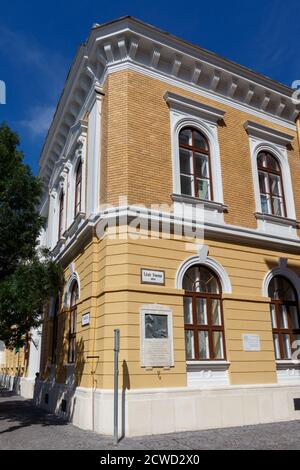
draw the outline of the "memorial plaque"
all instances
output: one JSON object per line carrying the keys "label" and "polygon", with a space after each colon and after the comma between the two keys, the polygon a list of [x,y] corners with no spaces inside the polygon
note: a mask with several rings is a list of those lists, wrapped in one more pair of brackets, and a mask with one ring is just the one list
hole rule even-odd
{"label": "memorial plaque", "polygon": [[260,341],[260,337],[259,335],[251,334],[243,334],[243,347],[244,351],[249,351],[247,352],[256,351],[256,352],[261,350]]}
{"label": "memorial plaque", "polygon": [[167,315],[163,315],[146,313],[145,316],[145,338],[149,339],[154,338],[167,338],[168,336],[168,319]]}
{"label": "memorial plaque", "polygon": [[162,306],[153,306],[147,307],[146,306],[141,309],[141,363],[142,367],[169,367],[174,365],[173,352],[172,314],[171,310]]}

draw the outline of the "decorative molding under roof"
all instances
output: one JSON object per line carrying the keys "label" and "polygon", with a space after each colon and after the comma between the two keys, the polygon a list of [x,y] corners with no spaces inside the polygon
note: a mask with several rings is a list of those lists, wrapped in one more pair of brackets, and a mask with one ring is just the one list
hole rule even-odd
{"label": "decorative molding under roof", "polygon": [[291,143],[294,137],[284,132],[276,130],[272,128],[251,121],[247,121],[244,123],[244,127],[249,135],[249,136],[257,138],[280,145],[285,146]]}
{"label": "decorative molding under roof", "polygon": [[165,100],[171,109],[184,112],[204,119],[211,122],[216,123],[224,118],[225,111],[219,109],[211,106],[206,105],[197,101],[192,100],[177,94],[171,92],[167,92],[164,96]]}

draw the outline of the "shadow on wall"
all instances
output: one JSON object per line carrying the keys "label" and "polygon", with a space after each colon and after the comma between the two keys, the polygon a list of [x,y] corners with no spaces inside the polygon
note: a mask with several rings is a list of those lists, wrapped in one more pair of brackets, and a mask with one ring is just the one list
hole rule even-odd
{"label": "shadow on wall", "polygon": [[122,419],[122,428],[121,439],[125,437],[126,425],[126,390],[130,390],[130,377],[128,368],[126,360],[123,360],[122,367]]}
{"label": "shadow on wall", "polygon": [[76,402],[75,392],[77,386],[80,386],[85,363],[84,352],[84,341],[81,339],[76,345],[76,364],[66,364],[63,359],[67,357],[66,346],[64,341],[64,350],[56,364],[51,364],[50,360],[46,363],[44,374],[47,378],[43,380],[37,376],[34,389],[34,401],[36,405],[56,414],[66,420],[72,421]]}

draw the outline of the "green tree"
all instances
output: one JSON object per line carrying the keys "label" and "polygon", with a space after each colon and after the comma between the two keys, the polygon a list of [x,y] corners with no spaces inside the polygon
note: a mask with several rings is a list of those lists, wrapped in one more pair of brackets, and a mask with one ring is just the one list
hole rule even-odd
{"label": "green tree", "polygon": [[52,260],[48,251],[38,249],[38,238],[45,221],[39,214],[37,210],[42,189],[41,181],[32,174],[30,168],[23,163],[23,154],[18,149],[19,141],[18,136],[5,124],[1,124],[0,129],[0,338],[9,347],[21,346],[25,335],[31,328],[39,325],[43,306],[51,297],[56,295],[62,283],[62,268]]}

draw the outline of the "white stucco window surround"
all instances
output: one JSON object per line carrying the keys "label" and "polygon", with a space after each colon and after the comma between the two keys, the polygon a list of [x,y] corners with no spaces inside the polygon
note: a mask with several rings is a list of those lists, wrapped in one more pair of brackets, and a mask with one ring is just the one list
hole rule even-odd
{"label": "white stucco window surround", "polygon": [[70,307],[71,295],[72,290],[75,282],[78,286],[78,299],[79,301],[81,292],[80,285],[80,279],[78,273],[74,270],[68,279],[68,280],[66,284],[64,293],[63,302],[65,308],[69,308]]}
{"label": "white stucco window surround", "polygon": [[265,275],[262,286],[262,296],[269,297],[268,293],[269,285],[274,276],[282,276],[289,280],[295,289],[297,294],[298,300],[300,300],[300,279],[298,275],[294,271],[288,267],[288,260],[285,258],[280,258],[278,267],[276,267],[271,270]]}
{"label": "white stucco window surround", "polygon": [[[191,267],[200,264],[211,269],[215,273],[219,279],[221,286],[222,290],[222,294],[232,294],[232,287],[230,279],[228,274],[223,266],[217,261],[211,257],[207,256],[208,252],[206,245],[203,245],[198,255],[190,257],[183,262],[180,266],[176,274],[175,281],[175,288],[182,289],[183,281],[184,276],[187,270]],[[207,255],[204,257],[202,253],[205,251]]]}
{"label": "white stucco window surround", "polygon": [[[269,285],[274,276],[281,276],[286,278],[293,286],[297,294],[298,302],[300,298],[300,278],[292,269],[288,268],[287,264],[288,260],[285,258],[279,258],[279,266],[274,268],[268,272],[264,278],[262,286],[262,295],[265,297],[269,297]],[[277,378],[278,383],[282,384],[289,383],[300,383],[300,362],[299,355],[297,360],[276,360]]]}
{"label": "white stucco window surround", "polygon": [[[225,112],[219,109],[209,106],[173,93],[167,92],[164,98],[170,109],[171,140],[173,177],[173,189],[174,213],[182,214],[182,205],[196,204],[200,202],[204,207],[204,220],[224,223],[224,219],[223,214],[227,207],[224,204],[219,144],[218,139],[218,125],[224,118]],[[213,191],[213,200],[201,200],[194,197],[181,195],[179,151],[179,133],[185,127],[192,127],[199,131],[207,138],[210,152],[210,166]]]}
{"label": "white stucco window surround", "polygon": [[[191,361],[187,360],[186,364],[187,372],[187,386],[191,388],[196,388],[219,387],[229,385],[229,381],[228,370],[231,364],[227,360],[217,361],[212,360],[200,361]],[[208,256],[208,247],[204,244],[199,251],[199,254],[186,259],[180,266],[177,272],[175,282],[175,286],[178,290],[183,288],[183,279],[186,272],[190,267],[200,264],[212,270],[217,276],[221,284],[222,294],[232,294],[232,288],[230,279],[226,271],[222,265],[214,259]]]}
{"label": "white stucco window surround", "polygon": [[[253,181],[255,195],[256,211],[255,216],[257,220],[257,230],[264,232],[273,233],[280,236],[293,237],[297,237],[296,229],[297,225],[291,176],[289,164],[287,146],[293,141],[293,136],[267,127],[253,122],[247,121],[244,126],[249,136],[249,141],[251,158]],[[280,166],[281,172],[286,211],[286,217],[277,216],[269,214],[263,213],[261,204],[257,160],[258,154],[263,151],[269,152],[276,158]]]}
{"label": "white stucco window surround", "polygon": [[82,150],[85,148],[85,138],[81,138],[78,143],[78,147],[75,151],[72,161],[72,167],[70,173],[70,200],[69,198],[70,206],[71,217],[74,221],[75,217],[75,198],[76,180],[76,176],[78,168],[80,164],[82,165],[81,184],[81,210],[77,216],[84,215],[85,213],[85,206],[86,184],[86,166],[85,151]]}

